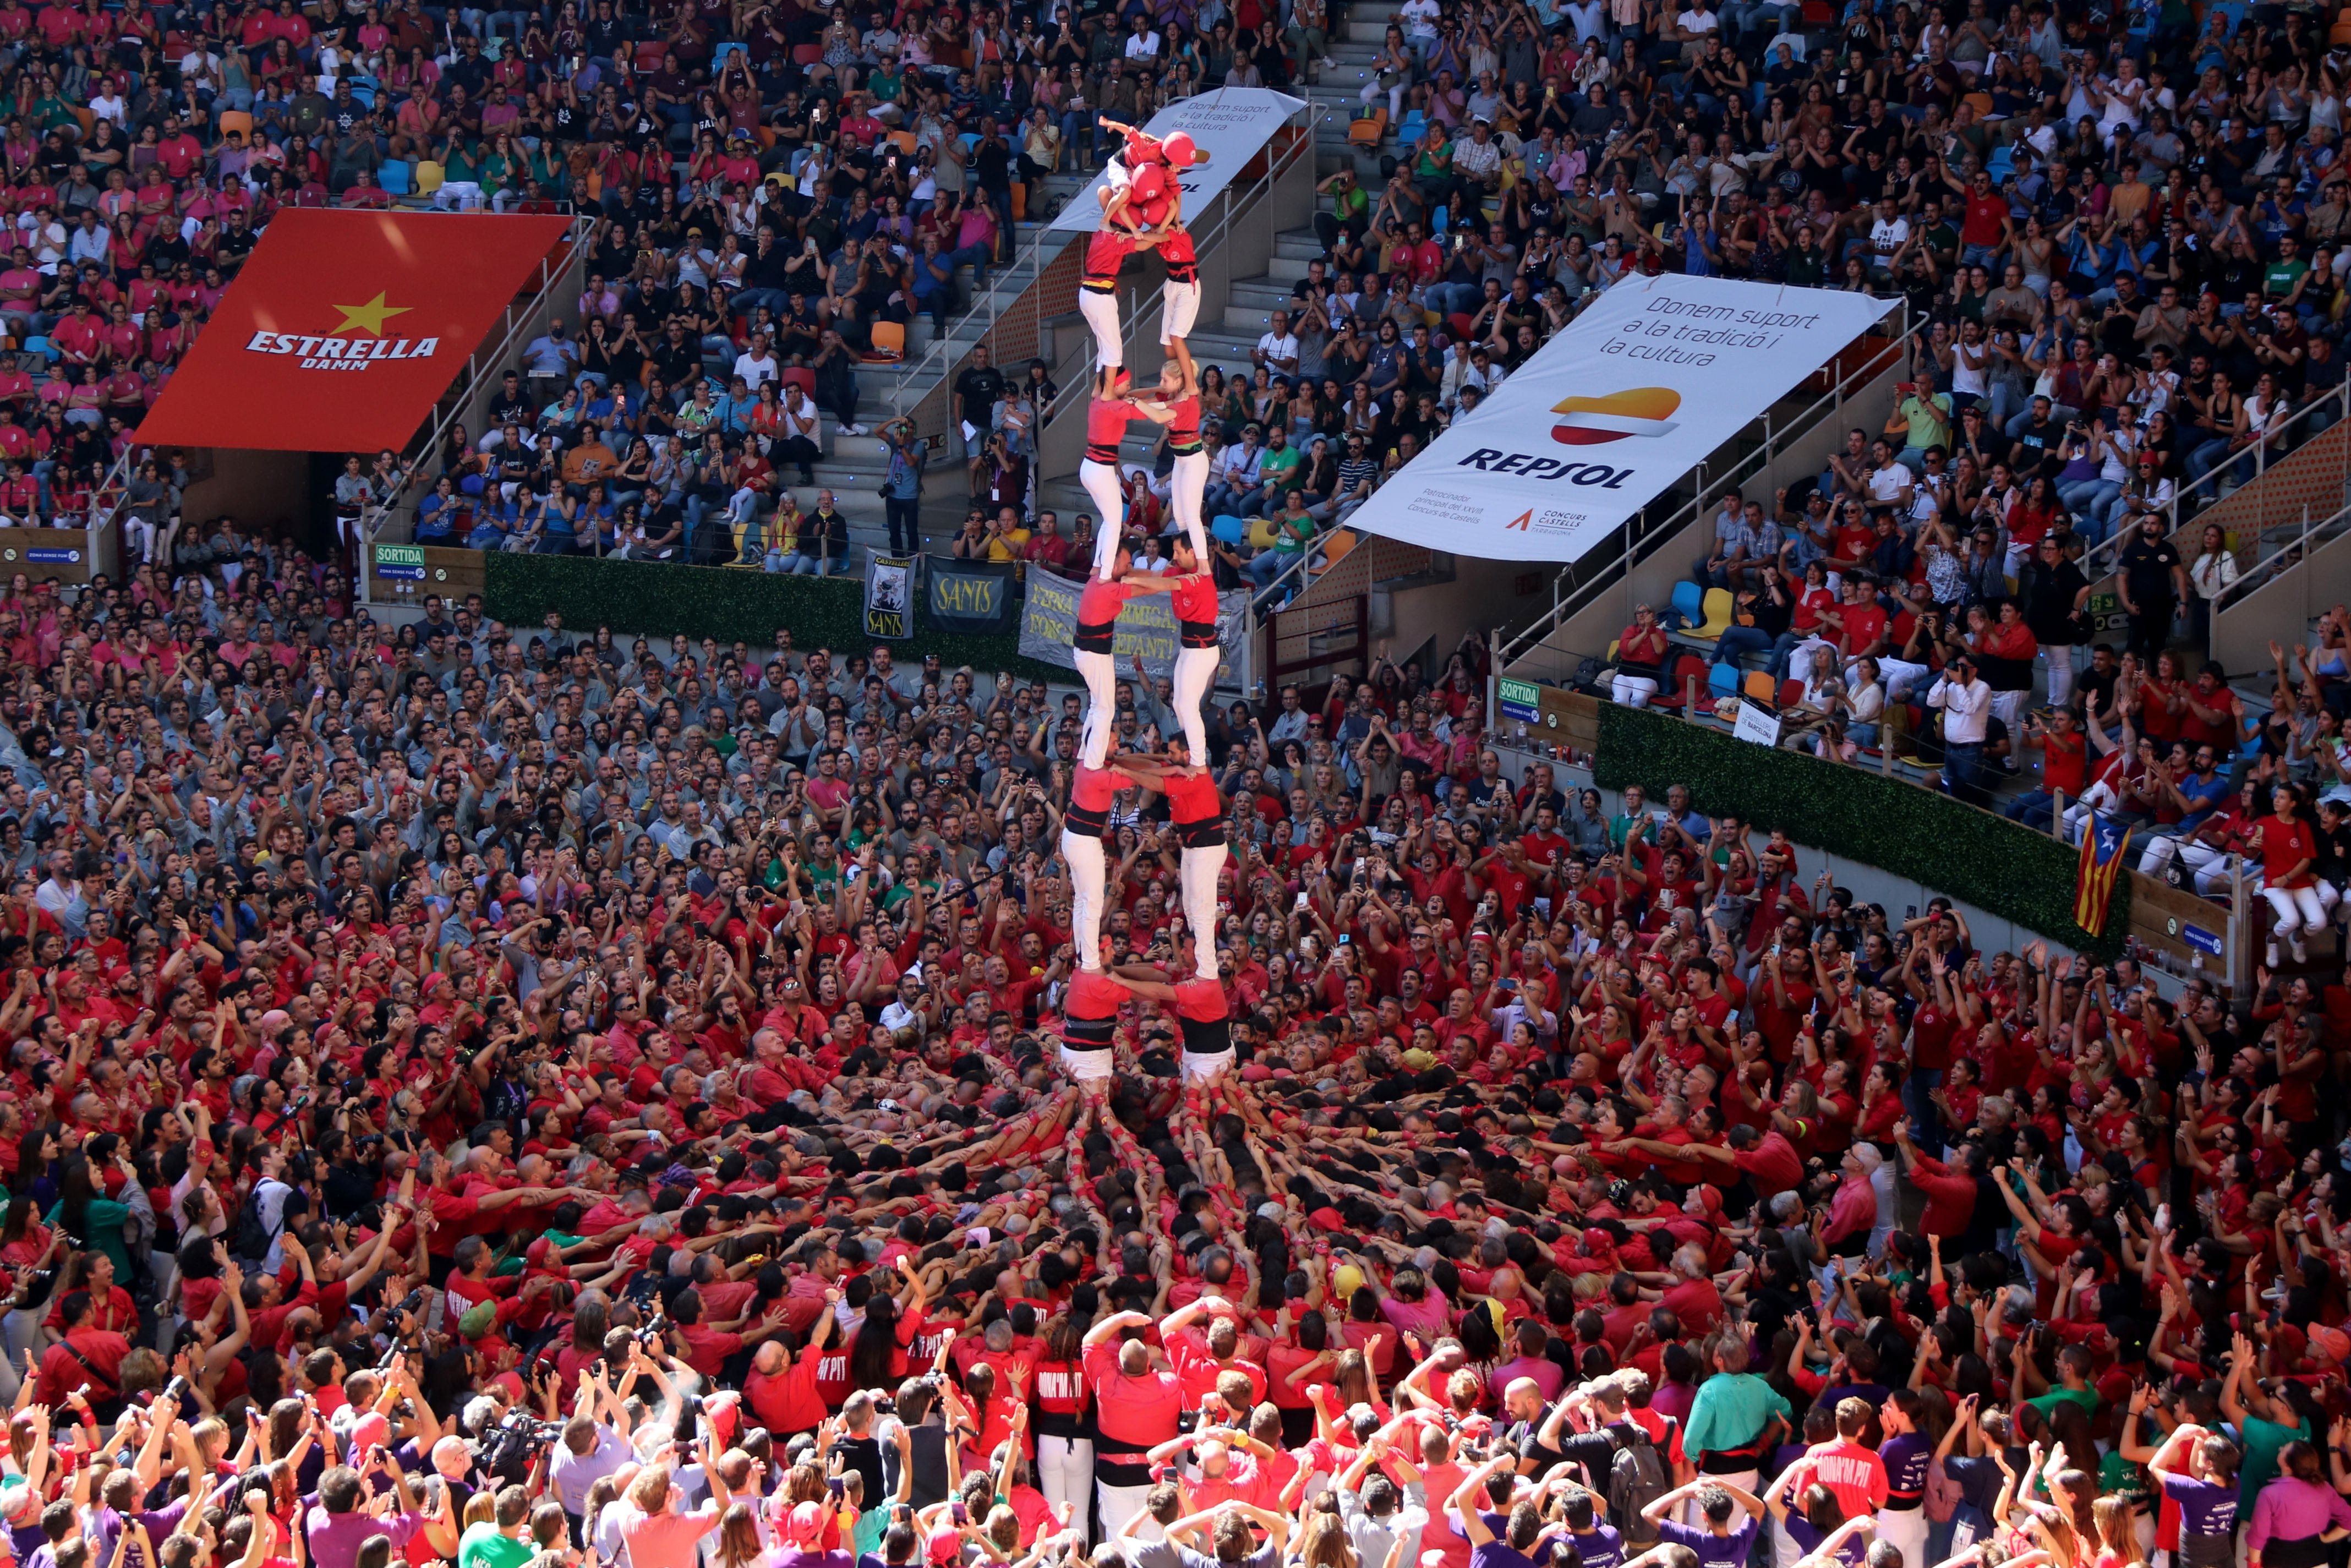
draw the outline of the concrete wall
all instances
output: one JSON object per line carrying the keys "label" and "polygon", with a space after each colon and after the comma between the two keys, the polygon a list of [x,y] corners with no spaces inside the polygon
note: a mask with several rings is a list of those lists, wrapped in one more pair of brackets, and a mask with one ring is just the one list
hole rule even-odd
{"label": "concrete wall", "polygon": [[1426,644],[1432,649],[1438,671],[1466,632],[1477,632],[1481,639],[1496,626],[1525,619],[1547,587],[1548,573],[1526,564],[1451,556],[1455,577],[1449,581],[1416,585],[1392,591],[1385,628],[1377,623],[1379,612],[1374,608],[1374,645],[1385,640],[1398,656]]}
{"label": "concrete wall", "polygon": [[[2273,640],[2289,647],[2306,637],[2309,618],[2351,599],[2351,535],[2344,535],[2319,545],[2295,565],[2220,612],[2213,620],[2212,655],[2232,674],[2269,666],[2268,644]],[[2273,537],[2273,547],[2283,540]]]}
{"label": "concrete wall", "polygon": [[183,516],[189,528],[204,528],[224,516],[235,519],[241,532],[276,535],[292,530],[299,538],[307,528],[313,498],[308,495],[309,460],[308,454],[215,448],[209,455],[210,474],[189,486],[183,501]]}

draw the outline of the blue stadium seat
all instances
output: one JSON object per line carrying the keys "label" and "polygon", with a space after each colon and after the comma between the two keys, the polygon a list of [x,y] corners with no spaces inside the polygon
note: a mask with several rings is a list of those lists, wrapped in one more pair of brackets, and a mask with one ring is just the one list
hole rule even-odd
{"label": "blue stadium seat", "polygon": [[1694,628],[1703,623],[1704,589],[1695,581],[1684,580],[1675,583],[1670,601],[1672,610],[1679,616],[1684,626]]}
{"label": "blue stadium seat", "polygon": [[1209,531],[1216,539],[1228,545],[1238,545],[1246,536],[1248,528],[1245,519],[1234,515],[1220,515],[1212,520]]}
{"label": "blue stadium seat", "polygon": [[388,160],[378,171],[378,179],[381,188],[395,197],[407,195],[413,190],[413,169],[409,163],[396,160]]}

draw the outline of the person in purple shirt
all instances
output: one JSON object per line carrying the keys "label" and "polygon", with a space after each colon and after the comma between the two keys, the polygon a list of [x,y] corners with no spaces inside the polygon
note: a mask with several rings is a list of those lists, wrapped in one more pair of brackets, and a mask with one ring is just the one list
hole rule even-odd
{"label": "person in purple shirt", "polygon": [[404,1546],[422,1526],[422,1517],[401,1469],[391,1469],[399,1511],[381,1517],[368,1511],[367,1486],[358,1469],[338,1464],[322,1472],[317,1491],[305,1499],[304,1531],[313,1568],[355,1568],[361,1546],[371,1535],[387,1535],[396,1549]]}
{"label": "person in purple shirt", "polygon": [[2176,1428],[2147,1465],[2150,1474],[2180,1509],[2179,1560],[2185,1568],[2228,1568],[2234,1561],[2234,1533],[2239,1500],[2239,1450],[2229,1439],[2190,1422]]}
{"label": "person in purple shirt", "polygon": [[2323,1479],[2320,1452],[2307,1442],[2298,1440],[2287,1443],[2279,1454],[2281,1474],[2262,1487],[2254,1502],[2247,1541],[2247,1568],[2306,1568],[2329,1561],[2324,1532],[2330,1529],[2351,1529],[2351,1504]]}
{"label": "person in purple shirt", "polygon": [[[1752,1493],[1718,1477],[1708,1476],[1656,1498],[1642,1510],[1643,1516],[1656,1526],[1660,1543],[1686,1547],[1696,1554],[1700,1568],[1745,1568],[1766,1510],[1761,1500]],[[1664,1517],[1677,1504],[1694,1496],[1702,1522],[1687,1526]],[[1734,1514],[1744,1513],[1734,1526]]]}
{"label": "person in purple shirt", "polygon": [[[135,1525],[143,1527],[150,1542],[161,1542],[174,1531],[190,1505],[185,1493],[163,1510],[138,1511],[141,1485],[138,1472],[131,1468],[118,1468],[110,1472],[101,1487],[99,1505],[82,1510],[82,1531],[91,1548],[93,1563],[113,1564],[118,1557],[117,1544],[125,1531]],[[170,1423],[159,1419],[154,1425],[168,1433]]]}

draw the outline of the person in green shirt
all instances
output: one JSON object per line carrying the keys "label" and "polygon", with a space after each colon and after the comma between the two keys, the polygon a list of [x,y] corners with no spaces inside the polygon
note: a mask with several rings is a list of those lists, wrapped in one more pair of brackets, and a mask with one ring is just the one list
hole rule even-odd
{"label": "person in green shirt", "polygon": [[2293,234],[2284,234],[2278,238],[2279,255],[2263,267],[2263,293],[2269,300],[2283,300],[2293,295],[2303,276],[2310,270],[2309,261],[2299,255],[2299,242]]}
{"label": "person in green shirt", "polygon": [[494,1519],[467,1527],[459,1540],[458,1568],[526,1568],[536,1553],[534,1544],[523,1536],[530,1508],[530,1497],[521,1487],[502,1488],[497,1496]]}
{"label": "person in green shirt", "polygon": [[[2053,1415],[2060,1404],[2075,1404],[2095,1418],[2103,1402],[2097,1392],[2090,1386],[2089,1378],[2093,1366],[2092,1355],[2085,1346],[2068,1343],[2057,1355],[2059,1385],[2045,1391],[2025,1401],[2045,1416]],[[2020,1375],[2026,1385],[2042,1382],[2036,1367],[2020,1356]]]}
{"label": "person in green shirt", "polygon": [[1953,402],[1949,394],[1934,391],[1932,382],[1925,379],[1901,384],[1903,396],[1886,423],[1883,433],[1890,441],[1899,435],[1902,444],[1896,459],[1915,473],[1923,468],[1926,453],[1932,447],[1949,448]]}
{"label": "person in green shirt", "polygon": [[1268,444],[1260,458],[1259,476],[1268,503],[1285,494],[1294,482],[1303,462],[1303,452],[1289,444],[1286,431],[1278,423],[1267,433]]}
{"label": "person in green shirt", "polygon": [[1761,1377],[1748,1372],[1748,1346],[1742,1339],[1728,1338],[1719,1341],[1712,1357],[1715,1375],[1700,1383],[1685,1426],[1683,1447],[1693,1462],[1701,1462],[1707,1454],[1728,1456],[1730,1463],[1754,1457],[1740,1469],[1725,1470],[1720,1463],[1710,1468],[1707,1479],[1750,1487],[1775,1428],[1787,1429],[1793,1415],[1790,1402]]}
{"label": "person in green shirt", "polygon": [[2222,1416],[2238,1427],[2243,1459],[2240,1471],[2241,1508],[2249,1513],[2261,1490],[2280,1473],[2279,1453],[2291,1441],[2314,1442],[2323,1423],[2308,1386],[2287,1379],[2272,1379],[2267,1387],[2256,1375],[2253,1343],[2243,1333],[2234,1334],[2220,1402]]}
{"label": "person in green shirt", "polygon": [[[92,1164],[85,1155],[66,1160],[60,1180],[60,1197],[46,1218],[47,1223],[63,1230],[79,1249],[101,1250],[113,1263],[116,1280],[126,1283],[134,1277],[122,1229],[131,1212],[127,1206],[100,1195]],[[118,1145],[114,1165],[129,1183],[137,1180],[127,1160],[120,1157]]]}

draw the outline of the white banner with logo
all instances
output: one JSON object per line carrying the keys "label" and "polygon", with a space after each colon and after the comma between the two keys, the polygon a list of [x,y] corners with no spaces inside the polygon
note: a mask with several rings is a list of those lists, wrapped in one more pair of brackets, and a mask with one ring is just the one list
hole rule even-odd
{"label": "white banner with logo", "polygon": [[[1179,182],[1184,195],[1183,209],[1187,225],[1231,183],[1249,161],[1265,147],[1281,124],[1310,106],[1305,101],[1270,89],[1226,89],[1184,99],[1157,113],[1143,129],[1162,141],[1180,131],[1190,135],[1196,147],[1209,155],[1207,162],[1181,172]],[[1072,198],[1053,221],[1054,229],[1091,232],[1102,227],[1102,209],[1098,192],[1110,183],[1106,171],[1084,192]]]}
{"label": "white banner with logo", "polygon": [[1495,397],[1437,438],[1348,518],[1351,528],[1479,559],[1563,561],[1577,559],[1897,305],[1852,293],[1667,275],[1629,278],[1611,288],[1507,381]]}

